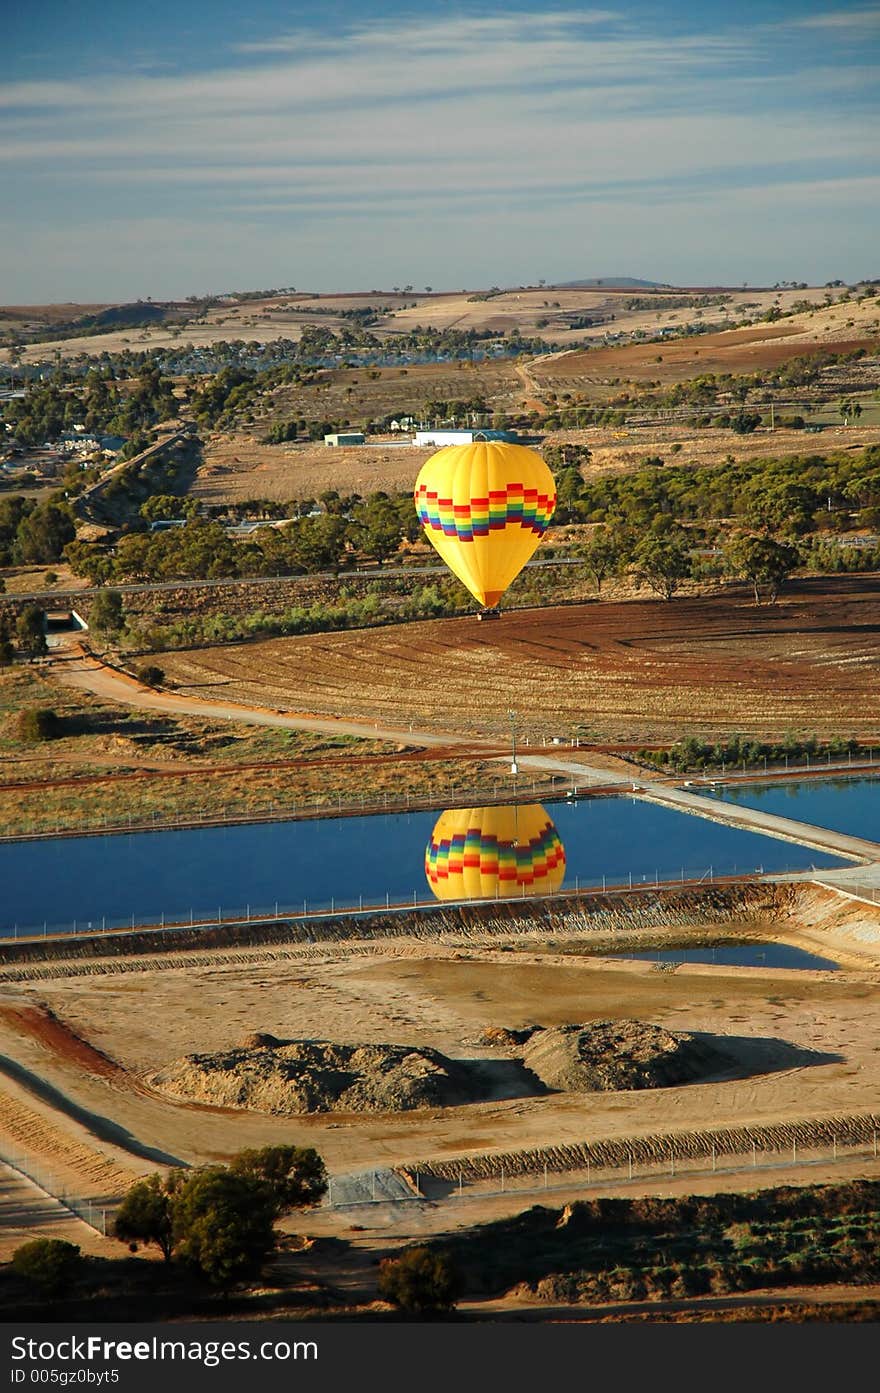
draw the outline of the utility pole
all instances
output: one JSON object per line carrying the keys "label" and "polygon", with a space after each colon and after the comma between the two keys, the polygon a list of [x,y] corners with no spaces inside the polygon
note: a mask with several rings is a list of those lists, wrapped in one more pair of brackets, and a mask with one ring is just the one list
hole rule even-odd
{"label": "utility pole", "polygon": [[511,726],[512,754],[511,763],[511,772],[515,777],[518,773],[518,768],[516,754],[516,735],[515,724],[517,712],[510,708],[507,713]]}

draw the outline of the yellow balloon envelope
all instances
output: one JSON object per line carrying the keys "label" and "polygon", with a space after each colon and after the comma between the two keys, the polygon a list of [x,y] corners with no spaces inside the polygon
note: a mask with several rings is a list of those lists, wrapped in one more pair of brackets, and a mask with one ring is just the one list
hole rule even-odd
{"label": "yellow balloon envelope", "polygon": [[444,561],[482,605],[493,608],[537,548],[554,510],[556,501],[553,475],[538,453],[521,445],[500,442],[478,442],[467,445],[445,447],[427,460],[418,477],[413,498],[426,535]]}
{"label": "yellow balloon envelope", "polygon": [[544,808],[540,804],[451,810],[441,815],[435,826],[425,854],[426,876],[433,892],[440,901],[552,894],[562,886],[565,873],[565,852],[557,831]]}

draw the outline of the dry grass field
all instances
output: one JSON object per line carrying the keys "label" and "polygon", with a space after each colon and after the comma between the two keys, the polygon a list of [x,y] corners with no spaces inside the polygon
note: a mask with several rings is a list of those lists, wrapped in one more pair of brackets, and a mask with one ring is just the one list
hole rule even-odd
{"label": "dry grass field", "polygon": [[[205,505],[238,504],[257,498],[280,502],[317,496],[326,489],[365,495],[373,491],[404,492],[411,490],[421,467],[434,451],[380,442],[362,447],[327,448],[324,444],[262,445],[254,434],[218,432],[206,438],[198,473],[189,492]],[[747,436],[733,436],[730,429],[654,424],[642,427],[597,427],[549,432],[543,444],[566,442],[587,444],[593,456],[583,471],[584,476],[629,472],[643,466],[646,458],[661,454],[667,464],[701,466],[721,465],[733,455],[737,461],[862,448],[878,441],[878,426],[827,426],[819,439],[796,430],[763,428]],[[16,581],[9,588],[25,588]]]}
{"label": "dry grass field", "polygon": [[605,740],[660,741],[690,734],[727,734],[746,729],[755,736],[780,737],[788,730],[870,736],[879,731],[880,584],[871,576],[800,582],[774,606],[755,607],[743,589],[731,589],[720,596],[596,603],[552,609],[509,611],[491,625],[467,618],[416,623],[387,629],[306,636],[163,655],[168,675],[183,695],[191,688],[204,698],[267,705],[356,719],[496,736],[507,728],[507,709],[515,707],[521,729],[533,737],[576,732]]}
{"label": "dry grass field", "polygon": [[[321,295],[295,294],[214,306],[198,320],[177,328],[115,329],[104,334],[49,341],[25,350],[25,361],[54,356],[57,348],[64,357],[141,347],[164,348],[186,343],[201,347],[233,339],[263,342],[282,337],[297,339],[305,325],[315,324],[336,330],[347,322],[339,316],[341,311],[372,306],[383,313],[375,332],[387,339],[423,326],[508,332],[516,328],[526,337],[538,335],[561,347],[588,340],[601,341],[607,332],[656,333],[659,328],[708,323],[721,325],[759,318],[775,303],[785,312],[804,299],[822,307],[827,292],[837,299],[843,291],[814,287],[803,290],[731,289],[720,292],[729,297],[724,305],[674,307],[671,302],[684,295],[715,295],[718,291],[604,287],[562,288],[546,286],[515,289],[489,294],[468,290],[399,295],[392,291]],[[51,329],[51,324],[108,307],[90,305],[36,307],[0,306],[0,326],[19,331],[38,322]],[[572,315],[588,315],[604,321],[574,330],[569,323]],[[647,300],[649,306],[628,308],[626,302]],[[852,307],[844,305],[842,322],[851,317]]]}
{"label": "dry grass field", "polygon": [[[138,712],[53,681],[51,671],[18,669],[0,673],[0,834],[9,835],[122,823],[132,816],[137,820],[280,814],[308,810],[305,805],[414,798],[451,804],[463,789],[504,787],[508,776],[487,751],[458,747],[428,751],[345,735],[325,735]],[[61,737],[38,745],[24,743],[17,734],[18,712],[35,705],[50,706],[62,719]]]}
{"label": "dry grass field", "polygon": [[387,446],[329,448],[322,443],[311,445],[261,445],[254,437],[240,433],[215,433],[206,440],[200,466],[190,492],[201,504],[234,504],[257,498],[277,502],[316,497],[324,490],[335,489],[341,493],[355,492],[364,495],[379,490],[395,492],[411,488],[423,463],[433,451]]}

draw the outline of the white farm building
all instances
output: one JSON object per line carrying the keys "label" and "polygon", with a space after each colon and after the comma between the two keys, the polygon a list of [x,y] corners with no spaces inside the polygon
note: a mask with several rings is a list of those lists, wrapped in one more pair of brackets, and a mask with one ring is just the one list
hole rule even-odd
{"label": "white farm building", "polygon": [[474,428],[466,429],[424,429],[415,431],[414,446],[432,446],[438,448],[453,445],[461,445],[484,441],[515,442],[518,436],[516,431]]}

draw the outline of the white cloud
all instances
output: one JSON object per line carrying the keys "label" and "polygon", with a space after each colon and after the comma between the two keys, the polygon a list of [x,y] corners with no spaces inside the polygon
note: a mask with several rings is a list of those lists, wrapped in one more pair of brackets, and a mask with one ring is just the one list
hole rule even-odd
{"label": "white cloud", "polygon": [[813,30],[851,31],[860,33],[864,31],[880,31],[880,7],[831,11],[795,19],[779,27]]}
{"label": "white cloud", "polygon": [[[831,19],[880,13],[866,10],[811,17],[816,39],[783,65],[763,30],[671,34],[597,10],[362,23],[346,33],[303,31],[238,46],[234,66],[193,73],[80,74],[75,79],[9,83],[0,89],[0,164],[19,181],[13,214],[23,226],[33,199],[27,241],[37,255],[40,208],[61,194],[69,234],[91,216],[95,199],[124,201],[162,212],[217,242],[217,218],[233,218],[235,255],[246,227],[262,227],[273,245],[282,219],[300,254],[330,255],[332,237],[322,242],[314,226],[332,219],[335,238],[348,220],[377,241],[364,267],[409,239],[447,259],[449,233],[468,228],[469,255],[479,239],[508,249],[534,238],[537,227],[576,243],[576,226],[600,227],[616,248],[612,219],[642,215],[651,225],[660,207],[739,208],[794,201],[809,183],[817,200],[828,199],[826,172],[836,172],[840,205],[866,199],[865,171],[876,167],[875,123],[870,119],[874,71],[867,62],[835,63],[834,39],[852,32]],[[184,259],[169,216],[152,225],[156,259]],[[101,233],[72,245],[97,259],[107,238]],[[453,281],[467,280],[464,263]],[[140,255],[135,235],[128,255]]]}

